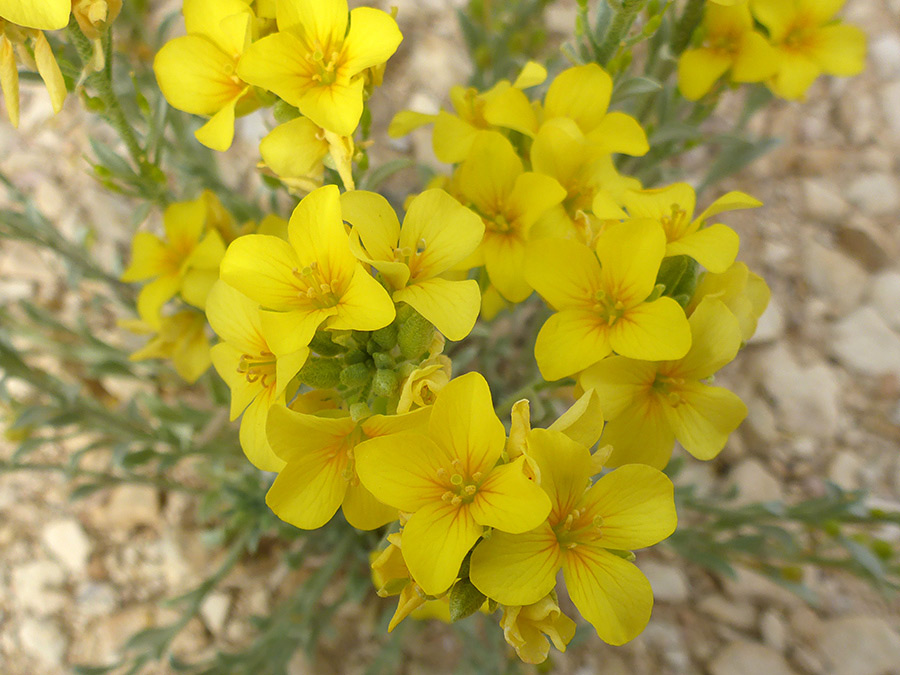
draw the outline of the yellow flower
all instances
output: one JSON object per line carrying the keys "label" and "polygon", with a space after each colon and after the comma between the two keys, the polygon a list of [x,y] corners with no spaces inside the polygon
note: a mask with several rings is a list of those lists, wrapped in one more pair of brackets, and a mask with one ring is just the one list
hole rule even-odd
{"label": "yellow flower", "polygon": [[290,189],[309,192],[323,185],[325,162],[330,157],[330,164],[337,170],[346,189],[353,190],[352,163],[355,147],[352,138],[338,135],[320,127],[307,118],[299,117],[278,126],[262,139],[260,148],[263,164],[282,180]]}
{"label": "yellow flower", "polygon": [[63,28],[68,24],[70,12],[72,8],[72,0],[0,0],[0,20],[5,20],[23,27],[41,30],[55,30]]}
{"label": "yellow flower", "polygon": [[309,350],[305,346],[289,354],[274,356],[261,321],[258,304],[219,280],[209,294],[206,311],[210,325],[222,341],[211,349],[212,362],[221,377],[231,389],[230,419],[235,419],[243,413],[240,428],[240,443],[247,457],[257,468],[269,471],[280,471],[286,462],[277,456],[267,440],[266,423],[269,408],[277,403],[284,404],[286,387],[307,360]]}
{"label": "yellow flower", "polygon": [[391,416],[374,415],[358,423],[348,417],[328,417],[299,413],[279,405],[270,409],[267,426],[268,440],[276,455],[286,463],[267,494],[266,503],[280,518],[301,529],[317,529],[330,521],[340,506],[349,525],[362,530],[375,529],[399,518],[397,510],[378,501],[360,482],[356,472],[354,456],[357,445],[370,438],[388,437],[398,432],[416,430],[427,425],[430,409],[423,408],[411,413]]}
{"label": "yellow flower", "polygon": [[542,108],[544,121],[561,117],[573,119],[596,150],[600,154],[619,153],[635,156],[642,156],[649,150],[646,135],[635,118],[621,112],[608,112],[613,86],[611,78],[597,63],[571,67],[559,74],[549,86]]}
{"label": "yellow flower", "polygon": [[675,439],[692,455],[703,460],[712,459],[722,450],[730,433],[736,429],[747,415],[747,408],[737,395],[724,388],[711,386],[702,382],[735,358],[742,341],[739,322],[721,301],[707,298],[701,302],[689,319],[692,333],[692,347],[683,359],[651,363],[615,356],[602,360],[581,374],[581,385],[595,389],[608,421],[600,441],[614,448],[607,464],[614,466],[638,462],[662,469],[668,463]]}
{"label": "yellow flower", "polygon": [[575,635],[576,623],[561,611],[555,591],[538,601],[528,606],[504,606],[500,625],[504,632],[504,637],[508,644],[514,647],[519,658],[525,663],[534,664],[543,663],[549,654],[548,637],[559,651],[565,652],[567,645]]}
{"label": "yellow flower", "polygon": [[704,228],[707,219],[722,212],[760,207],[762,203],[746,194],[735,191],[727,193],[715,201],[697,217],[693,219],[696,197],[693,189],[688,183],[677,183],[663,188],[627,192],[623,199],[629,214],[635,218],[651,218],[660,223],[667,236],[665,256],[688,255],[709,270],[718,273],[724,272],[734,262],[739,246],[739,237],[733,230],[719,223]]}
{"label": "yellow flower", "polygon": [[512,302],[521,302],[531,294],[532,286],[526,281],[523,269],[526,245],[529,240],[532,225],[553,206],[562,202],[566,195],[565,189],[549,176],[524,171],[522,163],[509,141],[498,132],[481,132],[468,156],[458,170],[455,178],[458,196],[464,204],[469,204],[483,219],[485,226],[484,237],[470,266],[484,265],[492,283],[504,298]]}
{"label": "yellow flower", "polygon": [[[49,93],[54,113],[58,113],[62,108],[67,92],[64,79],[46,37],[41,31],[21,26],[5,19],[5,5],[0,4],[0,89],[3,93],[5,105],[9,119],[14,127],[18,127],[19,117],[19,81],[16,54],[30,67],[37,69]],[[20,12],[25,15],[34,17],[34,23],[46,23],[38,20],[43,17],[42,10],[33,15],[25,10],[38,3],[26,3],[24,8],[14,2],[10,7],[10,14],[14,16]],[[33,40],[33,59],[26,46],[27,40]]]}
{"label": "yellow flower", "polygon": [[355,191],[342,194],[341,203],[345,219],[352,224],[351,243],[358,258],[379,270],[392,290],[392,297],[395,302],[406,302],[422,315],[450,340],[459,341],[469,334],[477,318],[480,306],[480,292],[476,280],[449,280],[441,276],[471,254],[481,243],[485,228],[478,216],[440,189],[430,189],[416,196],[410,203],[401,226],[393,209],[384,197],[373,192]]}
{"label": "yellow flower", "polygon": [[215,150],[224,151],[230,147],[233,140],[235,115],[248,113],[258,105],[248,85],[236,75],[236,69],[243,53],[251,42],[254,17],[245,0],[184,0],[183,11],[188,34],[170,41],[161,48],[154,59],[154,71],[161,90],[169,104],[180,110],[193,114],[212,117],[194,134],[201,143]]}
{"label": "yellow flower", "polygon": [[770,41],[777,51],[780,60],[778,70],[768,84],[776,95],[789,100],[803,99],[807,90],[821,73],[850,77],[863,71],[865,64],[866,39],[864,32],[855,26],[845,24],[834,18],[846,0],[752,0],[751,9],[756,19],[768,29]]}
{"label": "yellow flower", "polygon": [[[387,536],[388,544],[387,548],[380,552],[374,552],[370,555],[373,584],[379,597],[399,596],[397,608],[388,626],[388,632],[392,631],[398,624],[408,616],[423,609],[429,603],[424,592],[411,578],[401,550],[401,534],[395,533]],[[430,601],[436,604],[440,601]],[[449,620],[449,609],[447,615]]]}
{"label": "yellow flower", "polygon": [[778,67],[778,55],[762,34],[754,30],[754,24],[747,2],[741,4],[707,5],[700,31],[703,37],[701,46],[683,51],[678,64],[678,83],[680,91],[688,100],[698,100],[707,93],[721,76],[730,71],[731,82],[760,82],[774,75]]}
{"label": "yellow flower", "polygon": [[119,14],[122,8],[123,0],[72,0],[72,12],[78,23],[79,27],[86,37],[93,41],[99,39],[101,35],[115,19]]}
{"label": "yellow flower", "polygon": [[665,236],[660,225],[650,220],[631,220],[609,226],[598,239],[596,253],[578,242],[558,239],[541,240],[529,247],[525,263],[525,273],[529,281],[550,306],[557,310],[540,329],[535,346],[535,356],[543,377],[551,381],[575,374],[607,356],[611,351],[634,358],[657,360],[683,357],[690,345],[690,330],[683,310],[673,298],[664,297],[649,301],[665,249]]}
{"label": "yellow flower", "polygon": [[545,520],[550,506],[545,494],[523,472],[523,458],[506,465],[497,465],[505,443],[504,427],[494,413],[488,384],[480,374],[469,373],[450,382],[439,394],[433,407],[427,435],[408,432],[370,440],[356,447],[357,470],[362,483],[381,501],[411,514],[402,532],[403,555],[412,577],[428,595],[438,595],[446,591],[456,578],[463,559],[482,534],[484,526],[511,532],[525,532]]}
{"label": "yellow flower", "polygon": [[481,592],[503,605],[511,606],[536,604],[554,589],[558,570],[562,568],[568,593],[581,614],[593,625],[601,639],[611,644],[623,644],[641,632],[649,619],[653,601],[650,584],[641,572],[617,553],[657,544],[675,530],[676,520],[672,482],[658,470],[642,465],[627,465],[605,475],[591,486],[592,461],[587,448],[559,432],[537,429],[529,432],[529,453],[540,468],[541,486],[550,499],[552,507],[547,521],[531,531],[519,534],[495,531],[475,548],[470,562],[470,580]]}
{"label": "yellow flower", "polygon": [[755,332],[758,320],[766,308],[771,298],[771,292],[766,283],[760,276],[750,271],[744,263],[736,262],[727,270],[721,274],[706,273],[701,277],[691,302],[687,306],[687,311],[690,315],[703,299],[708,297],[720,300],[729,308],[739,321],[743,342],[749,341]]}
{"label": "yellow flower", "polygon": [[206,321],[203,314],[195,311],[182,311],[173,315],[160,317],[158,329],[140,320],[121,322],[125,327],[135,333],[156,333],[146,345],[130,355],[129,360],[137,361],[155,358],[170,359],[179,375],[188,383],[194,383],[211,365],[209,342],[206,335]]}
{"label": "yellow flower", "polygon": [[137,303],[138,313],[145,322],[158,327],[160,308],[179,292],[186,302],[199,308],[204,309],[207,294],[218,276],[218,268],[224,254],[225,247],[217,231],[207,231],[208,197],[201,196],[197,200],[172,204],[165,209],[163,220],[166,237],[165,241],[148,232],[138,232],[133,239],[131,263],[120,279],[130,282],[154,279],[141,290]]}
{"label": "yellow flower", "polygon": [[402,36],[393,18],[385,12],[367,7],[356,8],[348,14],[347,0],[280,0],[277,4],[278,32],[262,39],[251,46],[239,64],[238,75],[245,81],[273,92],[319,126],[342,136],[351,136],[359,123],[363,108],[364,70],[385,62],[396,50],[402,40]]}
{"label": "yellow flower", "polygon": [[451,373],[451,362],[449,358],[441,353],[422,362],[403,382],[397,407],[397,413],[407,412],[414,407],[424,407],[433,404],[436,396],[450,381]]}
{"label": "yellow flower", "polygon": [[308,345],[319,326],[335,330],[376,330],[390,324],[395,315],[394,305],[384,288],[364,269],[352,254],[341,214],[338,187],[331,185],[314,190],[300,202],[292,214],[288,228],[289,242],[272,235],[252,234],[238,238],[230,245],[221,264],[220,275],[223,280],[260,304],[264,309],[262,320],[275,354],[290,353]]}

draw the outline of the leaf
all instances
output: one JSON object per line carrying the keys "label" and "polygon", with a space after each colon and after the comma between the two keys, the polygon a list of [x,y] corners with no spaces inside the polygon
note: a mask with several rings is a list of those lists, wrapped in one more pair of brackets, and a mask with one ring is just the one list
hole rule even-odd
{"label": "leaf", "polygon": [[473,614],[479,610],[486,600],[486,596],[474,586],[468,578],[464,578],[459,580],[452,588],[449,596],[450,616],[451,622],[455,622],[465,618]]}
{"label": "leaf", "polygon": [[661,90],[662,86],[658,81],[648,77],[639,76],[636,76],[618,81],[612,93],[611,100],[611,105],[625,100],[632,97],[650,94]]}
{"label": "leaf", "polygon": [[381,184],[393,175],[401,171],[416,165],[415,161],[405,158],[400,158],[385,163],[370,171],[359,181],[358,189],[376,191],[381,185]]}

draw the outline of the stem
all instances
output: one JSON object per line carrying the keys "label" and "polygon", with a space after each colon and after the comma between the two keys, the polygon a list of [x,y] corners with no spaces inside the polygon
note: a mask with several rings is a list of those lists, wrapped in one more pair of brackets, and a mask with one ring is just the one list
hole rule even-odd
{"label": "stem", "polygon": [[16,471],[57,472],[69,475],[76,478],[87,478],[111,485],[120,484],[147,484],[168,491],[177,491],[192,494],[199,494],[201,490],[178,483],[159,478],[138,475],[126,476],[118,476],[98,471],[94,471],[78,468],[74,470],[65,465],[34,463],[25,463],[0,461],[0,474]]}
{"label": "stem", "polygon": [[671,45],[672,52],[677,58],[686,48],[694,31],[700,23],[702,19],[706,0],[688,0],[688,3],[676,26]]}
{"label": "stem", "polygon": [[601,65],[605,65],[615,53],[633,23],[645,0],[622,0],[621,5],[617,10],[599,48],[595,50],[595,59]]}

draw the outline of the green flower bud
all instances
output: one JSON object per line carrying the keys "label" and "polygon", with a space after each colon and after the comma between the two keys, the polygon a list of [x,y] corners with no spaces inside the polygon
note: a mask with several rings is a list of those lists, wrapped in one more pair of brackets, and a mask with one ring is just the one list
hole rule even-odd
{"label": "green flower bud", "polygon": [[382,369],[393,370],[395,364],[393,359],[389,353],[380,351],[372,353],[374,364],[377,369]]}
{"label": "green flower bud", "polygon": [[300,116],[299,110],[293,106],[280,99],[275,102],[273,109],[273,113],[276,120],[279,124],[282,124],[292,120]]}
{"label": "green flower bud", "polygon": [[340,362],[334,359],[326,358],[316,358],[314,357],[309,359],[300,371],[297,378],[304,384],[315,389],[331,389],[337,386],[340,381],[342,366]]}
{"label": "green flower bud", "polygon": [[309,346],[312,351],[322,356],[334,356],[348,351],[345,347],[333,341],[331,333],[327,331],[317,331],[313,337]]}
{"label": "green flower bud", "polygon": [[340,373],[340,382],[346,386],[351,388],[364,386],[369,380],[372,374],[369,366],[365,363],[355,363],[344,368]]}
{"label": "green flower bud", "polygon": [[384,351],[388,351],[397,345],[398,331],[395,325],[391,324],[372,333],[372,340],[380,346]]}
{"label": "green flower bud", "polygon": [[373,377],[372,384],[372,394],[376,396],[389,396],[395,392],[399,384],[399,379],[397,375],[393,370],[378,369]]}
{"label": "green flower bud", "polygon": [[358,402],[350,405],[349,410],[351,418],[355,423],[365,419],[371,415],[371,411],[365,402]]}
{"label": "green flower bud", "polygon": [[434,328],[427,320],[418,313],[413,313],[400,327],[398,334],[398,342],[402,355],[409,360],[417,359],[423,355],[431,344],[434,334]]}
{"label": "green flower bud", "polygon": [[367,358],[367,353],[363,351],[359,350],[352,350],[345,355],[343,361],[348,365],[366,362]]}

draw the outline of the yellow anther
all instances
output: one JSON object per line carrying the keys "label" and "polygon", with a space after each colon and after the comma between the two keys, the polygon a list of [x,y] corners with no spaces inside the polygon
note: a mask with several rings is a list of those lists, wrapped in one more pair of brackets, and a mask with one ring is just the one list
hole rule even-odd
{"label": "yellow anther", "polygon": [[465,486],[464,490],[466,494],[471,496],[475,494],[477,490],[477,486],[473,485],[470,484]]}
{"label": "yellow anther", "polygon": [[437,471],[437,475],[439,479],[444,480],[446,480],[449,475],[448,471],[444,468],[439,468]]}
{"label": "yellow anther", "polygon": [[477,483],[482,480],[483,476],[483,474],[481,471],[477,471],[471,476],[471,480]]}
{"label": "yellow anther", "polygon": [[455,506],[459,505],[462,501],[462,498],[457,495],[452,498],[450,503]]}
{"label": "yellow anther", "polygon": [[450,502],[454,496],[454,495],[451,491],[447,491],[443,493],[441,497],[442,501],[446,502]]}

